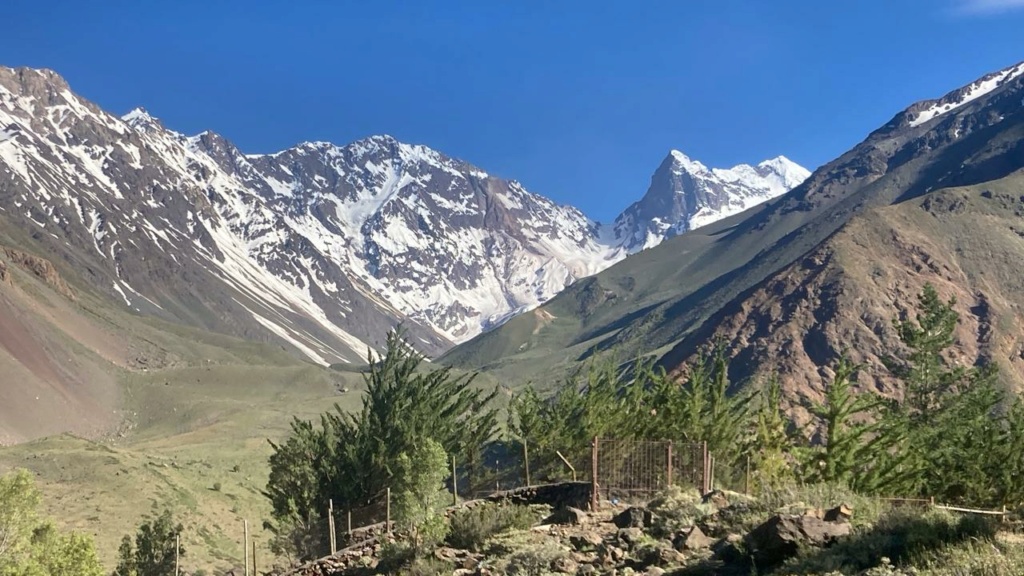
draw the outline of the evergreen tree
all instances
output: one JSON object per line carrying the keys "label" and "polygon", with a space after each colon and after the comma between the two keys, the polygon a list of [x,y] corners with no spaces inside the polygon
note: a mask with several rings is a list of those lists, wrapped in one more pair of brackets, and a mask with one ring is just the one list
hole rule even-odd
{"label": "evergreen tree", "polygon": [[444,510],[450,496],[444,486],[444,480],[447,474],[447,458],[441,445],[430,438],[422,440],[398,458],[395,482],[396,486],[394,512],[397,525],[412,534],[414,551],[419,555],[425,547],[440,543],[446,536],[447,526]]}
{"label": "evergreen tree", "polygon": [[887,431],[902,435],[903,469],[907,475],[906,490],[951,501],[967,501],[979,504],[991,501],[1002,491],[995,483],[995,476],[987,472],[985,459],[993,453],[991,447],[1005,428],[996,409],[1005,401],[1005,393],[998,388],[998,372],[995,365],[965,366],[949,366],[943,355],[952,344],[959,316],[954,309],[956,298],[943,302],[932,285],[927,284],[919,296],[916,317],[893,320],[901,341],[908,351],[901,357],[887,361],[892,372],[904,382],[904,399],[889,416]]}
{"label": "evergreen tree", "polygon": [[788,419],[782,411],[781,402],[781,386],[777,377],[773,376],[764,385],[759,395],[759,402],[753,418],[751,435],[747,452],[752,470],[752,489],[756,492],[763,488],[784,485],[793,479],[793,470],[789,456],[793,448],[793,441],[788,431]]}
{"label": "evergreen tree", "polygon": [[178,548],[178,539],[184,529],[180,523],[175,523],[173,515],[169,509],[165,509],[160,515],[141,524],[137,529],[133,547],[131,537],[127,535],[123,538],[119,550],[119,560],[113,576],[173,576],[175,566],[176,552],[181,556],[185,555],[184,547]]}
{"label": "evergreen tree", "polygon": [[322,415],[319,424],[294,420],[291,435],[283,443],[271,443],[270,475],[265,493],[272,503],[274,520],[266,525],[277,535],[277,549],[304,559],[323,552],[324,543],[315,528],[325,515],[327,501],[332,498],[336,506],[355,508],[379,502],[388,487],[395,487],[400,456],[415,452],[423,438],[430,438],[439,444],[444,452],[471,466],[482,466],[481,449],[497,432],[497,410],[491,406],[496,391],[488,394],[472,386],[474,375],[456,376],[450,368],[421,370],[425,358],[406,343],[398,330],[388,333],[386,351],[382,357],[369,352],[369,367],[363,379],[366,387],[361,409],[355,413],[347,413],[338,406]]}

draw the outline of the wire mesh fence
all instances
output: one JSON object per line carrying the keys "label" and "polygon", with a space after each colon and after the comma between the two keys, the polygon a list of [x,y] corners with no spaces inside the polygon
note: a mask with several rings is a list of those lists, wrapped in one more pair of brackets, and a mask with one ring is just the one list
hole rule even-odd
{"label": "wire mesh fence", "polygon": [[654,493],[672,486],[696,488],[703,493],[709,490],[710,472],[710,459],[704,442],[679,443],[663,440],[605,439],[595,438],[592,450],[593,463],[591,477],[600,498],[611,500],[626,500]]}

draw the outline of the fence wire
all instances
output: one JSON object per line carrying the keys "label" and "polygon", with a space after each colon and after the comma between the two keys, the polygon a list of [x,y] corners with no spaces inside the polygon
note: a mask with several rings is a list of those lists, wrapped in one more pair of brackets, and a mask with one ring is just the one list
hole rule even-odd
{"label": "fence wire", "polygon": [[593,458],[596,462],[597,484],[601,497],[609,500],[626,499],[647,495],[663,490],[670,486],[677,486],[705,491],[708,474],[708,459],[704,443],[675,443],[671,441],[649,440],[595,439]]}

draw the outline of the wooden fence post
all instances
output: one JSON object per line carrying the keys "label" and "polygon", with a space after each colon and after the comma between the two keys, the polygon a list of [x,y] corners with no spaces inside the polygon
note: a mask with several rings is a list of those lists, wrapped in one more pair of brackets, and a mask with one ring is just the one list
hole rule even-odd
{"label": "wooden fence post", "polygon": [[243,539],[244,561],[244,575],[249,576],[249,544],[248,523],[245,518],[243,521]]}
{"label": "wooden fence post", "polygon": [[591,505],[592,511],[598,511],[599,502],[598,462],[599,439],[596,435],[592,442],[592,468]]}
{"label": "wooden fence post", "polygon": [[453,502],[453,507],[458,505],[457,474],[456,469],[456,461],[453,453],[451,460],[452,466],[452,480]]}
{"label": "wooden fence post", "polygon": [[386,527],[388,535],[391,535],[392,531],[391,524],[391,488],[387,486],[386,493]]}
{"label": "wooden fence post", "polygon": [[524,458],[525,472],[526,486],[531,487],[530,469],[528,447],[526,442],[524,439],[523,444],[523,452]]}
{"label": "wooden fence post", "polygon": [[348,509],[347,514],[347,534],[350,538],[352,534],[352,520],[351,509]]}
{"label": "wooden fence post", "polygon": [[175,576],[179,576],[180,573],[179,568],[180,544],[180,534],[175,534],[175,570],[174,572]]}
{"label": "wooden fence post", "polygon": [[329,499],[329,511],[328,520],[329,540],[330,552],[332,556],[337,552],[334,516],[333,499]]}
{"label": "wooden fence post", "polygon": [[573,482],[577,482],[577,471],[561,452],[556,450],[556,454],[563,462],[571,472]]}
{"label": "wooden fence post", "polygon": [[667,445],[667,455],[666,478],[666,486],[670,488],[673,484],[673,442],[669,441]]}
{"label": "wooden fence post", "polygon": [[256,551],[256,545],[255,540],[252,544],[252,558],[253,576],[257,576],[258,574],[257,568]]}

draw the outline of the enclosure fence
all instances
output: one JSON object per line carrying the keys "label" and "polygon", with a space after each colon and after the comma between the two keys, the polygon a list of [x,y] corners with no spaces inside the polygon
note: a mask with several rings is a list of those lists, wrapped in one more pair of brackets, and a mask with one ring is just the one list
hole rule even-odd
{"label": "enclosure fence", "polygon": [[706,442],[695,442],[681,443],[665,440],[610,439],[594,438],[592,445],[592,468],[590,473],[594,496],[592,505],[596,508],[600,500],[615,501],[652,494],[672,486],[698,489],[703,495],[712,489],[712,456],[708,453]]}

